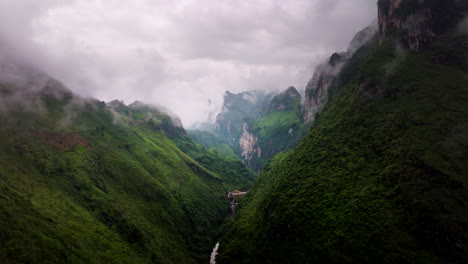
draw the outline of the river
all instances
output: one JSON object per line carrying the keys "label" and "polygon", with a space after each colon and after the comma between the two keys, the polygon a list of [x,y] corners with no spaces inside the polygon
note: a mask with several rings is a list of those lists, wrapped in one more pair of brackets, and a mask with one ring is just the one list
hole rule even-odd
{"label": "river", "polygon": [[[234,214],[235,212],[235,210],[238,204],[238,200],[234,197],[239,197],[243,196],[247,194],[247,190],[246,192],[236,191],[238,190],[232,192],[228,192],[227,197],[231,204],[231,213]],[[213,249],[210,259],[210,264],[216,264],[216,260],[215,260],[218,253],[219,243],[218,241],[217,243]]]}

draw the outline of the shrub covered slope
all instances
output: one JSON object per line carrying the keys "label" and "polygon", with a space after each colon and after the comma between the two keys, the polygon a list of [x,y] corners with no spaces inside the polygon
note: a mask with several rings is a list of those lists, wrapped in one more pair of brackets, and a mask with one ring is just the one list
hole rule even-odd
{"label": "shrub covered slope", "polygon": [[242,203],[238,212],[227,224],[220,245],[218,263],[466,263],[468,259],[468,59],[468,42],[467,37],[451,32],[439,36],[429,48],[418,53],[403,51],[390,40],[378,45],[377,37],[360,49],[344,67],[328,103],[316,120],[310,132],[295,149],[277,156],[272,160]]}
{"label": "shrub covered slope", "polygon": [[210,148],[215,148],[221,153],[229,155],[234,152],[237,157],[242,159],[247,166],[256,172],[260,172],[268,161],[277,154],[283,151],[290,149],[295,146],[306,133],[310,125],[304,123],[302,116],[301,99],[301,95],[294,87],[290,87],[279,94],[270,94],[266,95],[260,92],[246,92],[235,94],[228,92],[225,93],[223,110],[217,117],[214,133],[218,136],[211,135],[207,132],[194,131],[188,134],[192,139]]}
{"label": "shrub covered slope", "polygon": [[2,103],[0,115],[0,258],[2,263],[207,263],[208,257],[216,237],[216,231],[230,211],[230,206],[225,193],[234,188],[248,188],[255,176],[240,161],[227,159],[196,144],[186,137],[184,130],[175,119],[152,107],[137,103],[127,106],[115,101],[108,105],[102,102],[80,98],[53,81],[49,81],[43,88],[19,87],[4,83],[0,84],[0,96]]}

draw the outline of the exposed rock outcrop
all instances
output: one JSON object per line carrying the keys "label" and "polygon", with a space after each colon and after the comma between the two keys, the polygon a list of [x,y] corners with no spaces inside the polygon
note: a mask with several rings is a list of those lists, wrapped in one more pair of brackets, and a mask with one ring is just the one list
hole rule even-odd
{"label": "exposed rock outcrop", "polygon": [[215,125],[215,132],[228,139],[229,143],[236,143],[242,131],[242,124],[245,118],[255,118],[259,116],[269,101],[271,97],[259,91],[249,91],[236,94],[227,91],[224,96],[224,102],[222,112],[217,115]]}
{"label": "exposed rock outcrop", "polygon": [[270,159],[280,152],[287,150],[296,145],[305,133],[301,100],[301,95],[296,88],[291,86],[280,93],[265,94],[259,91],[249,91],[236,94],[228,92],[225,93],[222,112],[217,117],[215,127],[215,133],[227,143],[238,157],[243,160],[246,165],[255,171],[259,172]]}
{"label": "exposed rock outcrop", "polygon": [[286,111],[297,110],[296,107],[296,102],[300,102],[301,98],[301,96],[299,92],[298,92],[296,88],[291,86],[285,91],[273,97],[273,98],[270,103],[270,111]]}
{"label": "exposed rock outcrop", "polygon": [[315,116],[322,108],[328,99],[328,92],[336,77],[347,60],[346,53],[335,53],[326,61],[318,65],[311,80],[309,82],[306,87],[304,105],[304,122],[310,122],[314,120]]}
{"label": "exposed rock outcrop", "polygon": [[428,46],[433,40],[437,36],[445,32],[448,28],[453,27],[458,23],[468,9],[468,1],[464,0],[380,0],[378,4],[379,43],[383,43],[387,39],[395,37],[401,41],[404,45],[412,51],[420,51]]}
{"label": "exposed rock outcrop", "polygon": [[312,78],[309,82],[306,87],[304,102],[304,122],[310,122],[314,120],[316,114],[320,112],[322,108],[328,100],[328,95],[329,91],[343,67],[346,63],[358,49],[372,38],[377,33],[377,21],[373,21],[372,24],[356,34],[352,41],[350,43],[346,52],[335,53],[328,59],[324,62],[318,65],[316,68]]}
{"label": "exposed rock outcrop", "polygon": [[259,158],[261,155],[261,150],[257,145],[257,137],[248,131],[248,125],[245,121],[243,124],[243,131],[240,138],[239,139],[239,144],[242,151],[241,155],[242,155],[243,160],[249,165],[251,160],[256,152]]}

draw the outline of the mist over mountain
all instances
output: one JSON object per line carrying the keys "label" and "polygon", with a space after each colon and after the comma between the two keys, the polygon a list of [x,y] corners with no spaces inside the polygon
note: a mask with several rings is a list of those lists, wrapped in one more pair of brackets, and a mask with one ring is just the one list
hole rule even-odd
{"label": "mist over mountain", "polygon": [[[334,53],[324,62],[318,65],[303,92],[299,92],[295,87],[290,87],[283,91],[266,93],[260,90],[246,91],[236,94],[226,90],[223,106],[220,112],[216,114],[216,120],[195,124],[192,128],[192,138],[199,143],[211,148],[217,148],[222,147],[221,151],[225,152],[226,145],[253,170],[259,172],[264,168],[268,161],[279,153],[293,148],[307,133],[315,118],[326,104],[330,94],[343,82],[350,76],[340,76],[343,69],[354,54],[372,38],[376,37],[378,25],[377,19],[369,25],[354,35],[346,50],[338,53]],[[220,144],[217,136],[224,139],[224,144]]]}
{"label": "mist over mountain", "polygon": [[0,263],[149,263],[176,264],[299,263],[422,263],[468,264],[468,0],[308,0],[210,1],[206,0],[154,1],[5,0],[0,2],[0,178]]}
{"label": "mist over mountain", "polygon": [[254,181],[254,174],[238,159],[211,152],[188,138],[179,118],[166,109],[136,101],[129,105],[117,100],[107,103],[91,98],[84,98],[75,94],[55,79],[30,67],[23,66],[10,60],[7,66],[2,68],[4,74],[0,80],[0,185],[3,191],[0,195],[0,259],[7,263],[69,263],[73,262],[86,263],[193,263],[206,262],[220,225],[230,212],[230,206],[225,194],[236,189],[248,189]]}
{"label": "mist over mountain", "polygon": [[224,92],[228,90],[235,93],[252,90],[279,91],[291,85],[303,90],[316,64],[332,52],[343,50],[352,35],[376,17],[376,6],[373,0],[357,0],[352,3],[346,0],[320,1],[305,1],[299,0],[277,1],[264,0],[252,2],[214,1],[155,1],[149,0],[127,1],[63,1],[5,0],[0,2],[0,14],[2,21],[0,28],[0,53],[5,52],[27,60],[63,83],[73,91],[83,96],[91,96],[103,101],[122,100],[128,103],[138,100],[167,107],[180,117],[186,127],[190,127],[193,123],[206,121],[210,113],[220,113]]}
{"label": "mist over mountain", "polygon": [[306,92],[306,115],[313,124],[308,133],[298,145],[290,151],[278,154],[270,161],[241,205],[234,218],[227,221],[218,250],[217,263],[466,263],[468,254],[468,239],[467,138],[464,134],[468,131],[467,104],[468,99],[467,58],[468,39],[460,34],[465,22],[462,18],[468,9],[465,1],[380,0],[379,5],[379,32],[373,36],[349,58],[342,54],[334,54],[318,68]]}

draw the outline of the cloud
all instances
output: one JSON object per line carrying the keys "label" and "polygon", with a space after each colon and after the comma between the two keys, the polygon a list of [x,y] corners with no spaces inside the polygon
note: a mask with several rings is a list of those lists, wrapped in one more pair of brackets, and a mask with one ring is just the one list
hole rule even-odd
{"label": "cloud", "polygon": [[394,51],[394,59],[392,60],[388,63],[383,66],[385,72],[385,76],[386,78],[391,76],[392,75],[396,72],[397,72],[398,68],[401,64],[405,62],[406,59],[409,52],[399,44],[395,46]]}
{"label": "cloud", "polygon": [[458,32],[462,35],[468,36],[468,16],[466,16],[460,23],[458,26]]}
{"label": "cloud", "polygon": [[225,90],[236,92],[257,89],[274,91],[285,89],[291,85],[303,90],[314,69],[315,65],[336,51],[343,51],[355,33],[369,24],[376,17],[376,0],[261,0],[249,1],[227,0],[182,0],[174,1],[152,0],[91,0],[87,1],[65,0],[3,0],[0,4],[0,50],[8,46],[15,54],[28,60],[61,81],[72,90],[84,96],[94,96],[101,100],[121,99],[128,103],[137,100],[165,106],[180,116],[185,126],[207,118],[208,114],[220,108]]}

